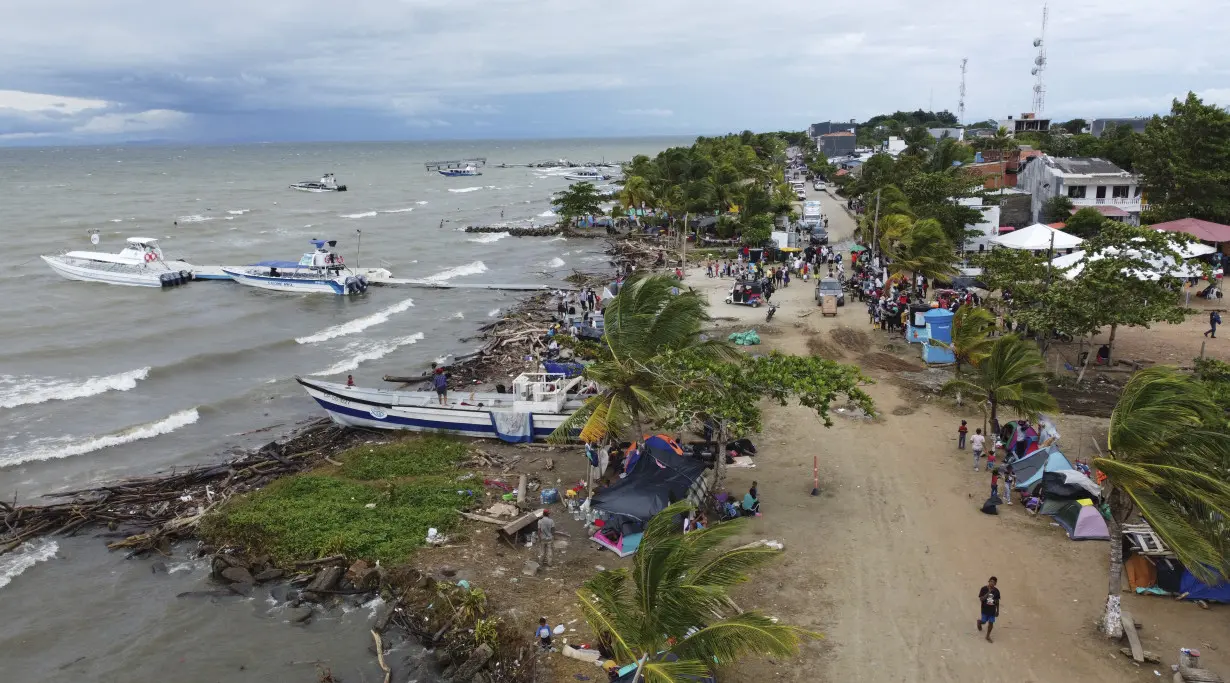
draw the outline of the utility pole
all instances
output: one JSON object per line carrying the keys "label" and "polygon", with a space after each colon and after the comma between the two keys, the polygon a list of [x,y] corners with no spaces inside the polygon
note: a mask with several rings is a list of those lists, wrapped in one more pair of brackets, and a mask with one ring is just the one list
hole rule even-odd
{"label": "utility pole", "polygon": [[958,113],[958,126],[964,126],[965,118],[966,77],[966,73],[968,58],[962,58],[960,70],[961,72],[961,79],[959,92]]}
{"label": "utility pole", "polygon": [[876,204],[873,222],[873,231],[872,250],[873,264],[878,252],[878,216],[880,209],[880,200],[881,190],[877,188],[876,199]]}

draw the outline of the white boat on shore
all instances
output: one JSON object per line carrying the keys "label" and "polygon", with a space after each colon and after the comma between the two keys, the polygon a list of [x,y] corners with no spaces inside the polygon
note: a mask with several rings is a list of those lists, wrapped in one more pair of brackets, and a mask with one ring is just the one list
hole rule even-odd
{"label": "white boat on shore", "polygon": [[311,240],[316,251],[304,254],[299,261],[265,261],[242,267],[222,267],[221,271],[238,283],[266,290],[302,293],[324,293],[342,295],[364,293],[368,287],[368,279],[345,266],[342,256],[331,251],[336,245],[336,240]]}
{"label": "white boat on shore", "polygon": [[447,177],[456,177],[479,176],[483,174],[474,166],[472,165],[468,165],[462,168],[444,169],[439,169],[438,173]]}
{"label": "white boat on shore", "polygon": [[72,251],[54,256],[40,256],[55,272],[68,279],[129,286],[166,287],[181,285],[194,279],[196,266],[181,260],[166,260],[156,238],[131,237],[126,240],[127,246],[117,254],[100,252]]}
{"label": "white boat on shore", "polygon": [[300,191],[317,193],[326,192],[342,192],[347,191],[347,186],[337,184],[335,176],[331,173],[327,173],[318,181],[303,181],[291,184],[290,188]]}
{"label": "white boat on shore", "polygon": [[363,388],[305,378],[295,378],[337,424],[358,427],[444,433],[477,438],[497,438],[509,442],[525,442],[544,439],[585,403],[579,395],[569,395],[582,381],[581,377],[567,378],[562,374],[546,373],[523,373],[514,380],[511,393],[449,391],[446,404],[441,406],[435,391],[404,391]]}
{"label": "white boat on shore", "polygon": [[575,172],[568,173],[564,175],[565,179],[572,181],[603,182],[611,179],[611,176],[602,174],[596,170],[590,169],[586,169]]}

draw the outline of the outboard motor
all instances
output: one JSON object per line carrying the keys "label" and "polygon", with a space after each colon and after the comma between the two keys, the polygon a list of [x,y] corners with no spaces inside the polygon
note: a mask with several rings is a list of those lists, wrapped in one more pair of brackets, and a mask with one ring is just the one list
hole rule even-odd
{"label": "outboard motor", "polygon": [[170,287],[175,285],[174,276],[170,273],[161,273],[159,277],[160,282],[163,287]]}
{"label": "outboard motor", "polygon": [[193,280],[193,275],[191,272],[184,270],[180,270],[179,274],[183,281],[185,283],[189,282]]}

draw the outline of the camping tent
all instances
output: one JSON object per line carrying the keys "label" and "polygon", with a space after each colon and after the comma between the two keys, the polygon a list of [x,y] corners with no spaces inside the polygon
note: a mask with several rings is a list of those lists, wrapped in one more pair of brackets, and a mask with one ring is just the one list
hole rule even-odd
{"label": "camping tent", "polygon": [[1069,501],[1053,516],[1056,520],[1068,533],[1070,540],[1109,540],[1109,533],[1105,521],[1095,506],[1082,504],[1075,501]]}
{"label": "camping tent", "polygon": [[1085,241],[1075,236],[1055,229],[1043,224],[1037,223],[1027,227],[993,237],[989,241],[999,246],[1014,249],[1037,251],[1050,249],[1061,250],[1072,249],[1077,247]]}
{"label": "camping tent", "polygon": [[1027,423],[1022,426],[1020,421],[1010,421],[1002,427],[1000,436],[1005,446],[1006,451],[1010,453],[1016,452],[1018,443],[1025,441],[1025,455],[1036,449],[1039,439],[1039,435],[1036,429]]}
{"label": "camping tent", "polygon": [[703,499],[707,488],[706,463],[702,460],[684,457],[672,438],[660,436],[647,438],[641,448],[638,460],[628,465],[626,475],[612,486],[594,495],[591,501],[591,508],[605,513],[610,517],[634,520],[643,523],[673,502],[688,498],[698,505]]}
{"label": "camping tent", "polygon": [[1083,473],[1075,470],[1060,470],[1052,471],[1048,470],[1043,473],[1041,488],[1044,500],[1077,500],[1091,497],[1096,498],[1101,498],[1101,490],[1099,486]]}
{"label": "camping tent", "polygon": [[1024,491],[1031,490],[1042,481],[1043,471],[1073,470],[1073,466],[1056,447],[1052,446],[1044,449],[1039,449],[1019,460],[1010,463],[1017,477],[1016,489]]}

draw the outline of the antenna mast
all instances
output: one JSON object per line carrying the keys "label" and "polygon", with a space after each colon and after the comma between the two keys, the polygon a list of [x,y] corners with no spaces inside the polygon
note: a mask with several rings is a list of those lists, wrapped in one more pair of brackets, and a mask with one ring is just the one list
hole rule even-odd
{"label": "antenna mast", "polygon": [[965,122],[965,107],[966,85],[966,73],[968,58],[962,58],[960,70],[961,72],[961,78],[959,91],[958,114],[958,124],[963,126]]}
{"label": "antenna mast", "polygon": [[1048,6],[1044,3],[1042,19],[1041,30],[1038,38],[1033,41],[1033,45],[1038,50],[1031,73],[1035,78],[1033,89],[1032,112],[1039,115],[1044,111],[1045,101],[1045,88],[1043,77],[1047,60],[1044,40],[1048,16]]}

